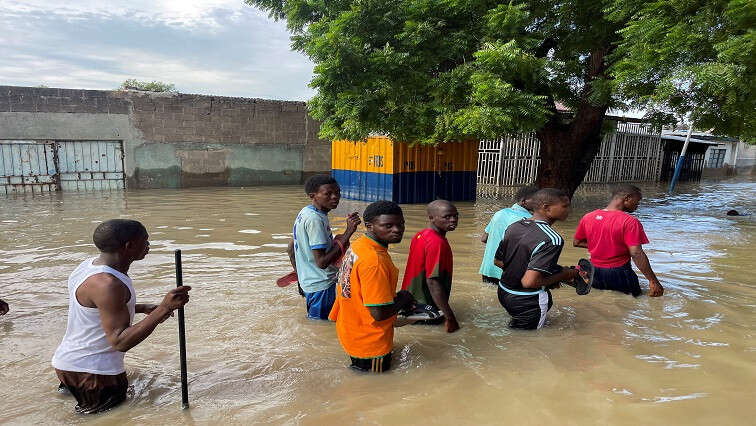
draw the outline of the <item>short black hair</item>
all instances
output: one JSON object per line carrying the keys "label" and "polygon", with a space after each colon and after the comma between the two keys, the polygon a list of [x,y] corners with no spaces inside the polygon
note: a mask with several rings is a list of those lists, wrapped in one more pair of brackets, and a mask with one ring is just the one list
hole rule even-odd
{"label": "short black hair", "polygon": [[543,188],[534,193],[533,197],[532,195],[533,208],[536,209],[540,208],[547,204],[552,204],[559,200],[565,198],[569,199],[569,195],[562,190],[555,188]]}
{"label": "short black hair", "polygon": [[627,196],[637,195],[640,196],[642,195],[641,189],[634,185],[630,184],[620,184],[613,187],[611,194],[613,198],[623,198]]}
{"label": "short black hair", "polygon": [[399,205],[392,201],[384,200],[381,200],[374,202],[367,206],[363,214],[363,222],[371,222],[377,217],[381,215],[403,215],[402,210]]}
{"label": "short black hair", "polygon": [[126,243],[140,237],[147,236],[147,231],[143,224],[136,220],[122,219],[112,219],[101,223],[96,228],[93,234],[93,241],[96,247],[103,253],[112,253],[124,247]]}
{"label": "short black hair", "polygon": [[321,185],[335,184],[339,184],[332,176],[323,174],[319,174],[312,176],[305,181],[304,187],[306,195],[307,194],[319,192],[318,191]]}
{"label": "short black hair", "polygon": [[532,197],[539,189],[536,185],[528,185],[518,189],[515,195],[516,202],[521,202],[527,199]]}

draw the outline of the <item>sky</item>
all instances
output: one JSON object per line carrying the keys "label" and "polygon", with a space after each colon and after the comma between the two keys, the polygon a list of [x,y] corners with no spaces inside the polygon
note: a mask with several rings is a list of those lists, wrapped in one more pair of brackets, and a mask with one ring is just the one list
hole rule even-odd
{"label": "sky", "polygon": [[307,100],[315,94],[307,85],[312,77],[313,64],[302,54],[291,51],[289,36],[283,22],[276,22],[265,13],[238,0],[64,0],[0,0],[0,85],[39,86],[92,89],[116,89],[125,79],[154,80],[175,84],[177,90],[186,93],[288,100]]}

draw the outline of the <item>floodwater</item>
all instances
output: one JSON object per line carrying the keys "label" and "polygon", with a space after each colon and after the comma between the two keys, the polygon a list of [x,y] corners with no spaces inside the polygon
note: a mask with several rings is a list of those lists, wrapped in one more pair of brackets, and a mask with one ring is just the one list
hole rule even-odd
{"label": "floodwater", "polygon": [[[545,329],[529,332],[508,330],[508,316],[497,301],[495,288],[481,283],[477,272],[483,247],[478,238],[493,212],[512,203],[508,195],[459,204],[461,227],[448,235],[456,258],[451,302],[463,329],[448,336],[441,327],[407,326],[396,330],[393,371],[383,375],[362,375],[350,370],[332,324],[305,319],[304,303],[293,287],[279,288],[273,282],[290,270],[285,248],[295,214],[308,201],[299,187],[169,190],[8,196],[0,200],[0,296],[11,304],[11,312],[0,320],[0,422],[15,424],[123,424],[229,423],[238,424],[629,424],[753,424],[756,408],[756,216],[734,218],[723,215],[730,208],[756,213],[756,182],[728,181],[681,186],[677,196],[666,197],[663,186],[644,186],[645,198],[638,213],[651,240],[646,250],[666,292],[662,298],[651,299],[595,290],[587,296],[577,296],[571,288],[554,291],[554,305]],[[90,418],[73,414],[74,400],[55,391],[58,383],[49,360],[65,332],[67,309],[66,277],[79,262],[95,254],[90,234],[100,220],[121,217],[135,218],[146,224],[151,236],[151,253],[131,270],[140,303],[157,303],[174,284],[173,249],[183,249],[184,282],[193,286],[191,303],[186,307],[190,410],[181,411],[176,320],[163,322],[148,339],[125,355],[130,386],[128,403],[108,413]],[[570,219],[555,226],[568,242],[582,213],[605,204],[604,187],[580,191]],[[410,237],[425,225],[423,206],[406,206],[407,228],[404,242],[390,249],[395,263],[403,273]],[[334,228],[343,227],[344,215],[365,205],[345,200],[331,216]],[[586,252],[567,246],[562,255],[562,264],[574,264]]]}

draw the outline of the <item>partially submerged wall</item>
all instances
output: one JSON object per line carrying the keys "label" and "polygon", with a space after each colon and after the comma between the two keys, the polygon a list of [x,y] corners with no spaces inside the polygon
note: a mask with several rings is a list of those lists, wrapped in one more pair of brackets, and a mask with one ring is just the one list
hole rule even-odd
{"label": "partially submerged wall", "polygon": [[330,142],[317,138],[319,124],[307,115],[305,102],[297,102],[180,94],[149,93],[130,91],[110,91],[0,86],[0,139],[97,140],[122,140],[124,147],[124,168],[128,188],[155,188],[199,186],[235,186],[300,183],[307,175],[330,172]]}

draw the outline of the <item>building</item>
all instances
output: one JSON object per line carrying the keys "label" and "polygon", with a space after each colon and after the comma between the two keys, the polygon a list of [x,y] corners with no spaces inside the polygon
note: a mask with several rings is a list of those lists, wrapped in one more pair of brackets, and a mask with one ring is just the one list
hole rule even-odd
{"label": "building", "polygon": [[330,172],[330,141],[318,139],[319,123],[309,116],[304,102],[298,102],[186,94],[0,86],[0,193],[92,190],[130,188],[177,188],[201,186],[240,186],[298,184],[311,174]]}
{"label": "building", "polygon": [[[756,146],[747,144],[735,138],[714,135],[708,132],[694,132],[691,135],[689,150],[693,149],[691,158],[701,162],[701,174],[705,177],[711,177],[739,175],[748,175],[756,172]],[[675,147],[679,144],[674,141],[684,141],[687,133],[686,128],[663,132],[662,138],[669,142],[671,147]],[[702,157],[698,154],[706,147]]]}

